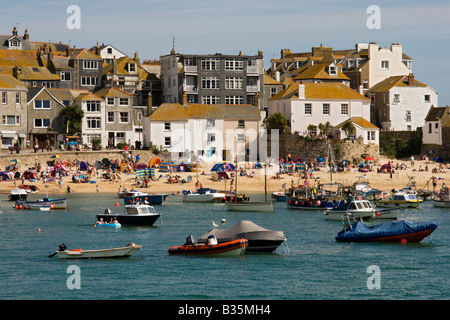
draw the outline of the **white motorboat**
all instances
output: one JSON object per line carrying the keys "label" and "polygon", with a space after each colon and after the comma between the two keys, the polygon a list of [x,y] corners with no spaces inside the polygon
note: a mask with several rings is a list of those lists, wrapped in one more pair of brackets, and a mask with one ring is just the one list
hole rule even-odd
{"label": "white motorboat", "polygon": [[10,191],[9,198],[10,201],[24,200],[28,200],[27,199],[29,193],[24,189],[18,188]]}
{"label": "white motorboat", "polygon": [[111,220],[115,220],[122,225],[127,225],[152,226],[161,215],[155,211],[154,207],[146,204],[140,203],[131,203],[133,204],[126,205],[124,209],[121,213],[113,213],[110,209],[106,209],[104,213],[97,215],[97,222],[101,219],[106,222],[110,222]]}
{"label": "white motorboat", "polygon": [[376,207],[395,208],[417,208],[423,201],[422,199],[418,199],[415,194],[403,191],[397,191],[392,197],[388,199],[380,200],[375,200]]}
{"label": "white motorboat", "polygon": [[202,191],[200,190],[197,192],[187,191],[183,191],[183,201],[186,202],[217,202],[221,201],[226,197],[225,193],[220,192],[210,189]]}
{"label": "white motorboat", "polygon": [[328,220],[337,220],[341,221],[343,216],[348,215],[355,219],[361,219],[366,220],[374,217],[375,211],[371,204],[368,200],[357,198],[355,197],[352,201],[347,202],[340,206],[324,211],[325,219]]}
{"label": "white motorboat", "polygon": [[137,245],[133,243],[129,243],[127,246],[123,247],[106,249],[90,250],[76,249],[68,250],[64,244],[60,246],[59,250],[53,254],[49,255],[50,258],[56,254],[59,258],[64,259],[83,259],[106,258],[118,258],[123,257],[125,258],[130,256],[140,249],[143,245]]}

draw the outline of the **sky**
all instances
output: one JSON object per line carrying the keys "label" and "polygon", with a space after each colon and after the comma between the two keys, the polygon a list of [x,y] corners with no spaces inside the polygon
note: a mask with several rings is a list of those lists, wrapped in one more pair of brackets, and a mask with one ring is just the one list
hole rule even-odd
{"label": "sky", "polygon": [[[340,49],[352,49],[359,42],[376,42],[382,47],[389,47],[391,43],[401,43],[404,52],[413,58],[413,72],[416,79],[427,84],[439,93],[439,106],[450,105],[450,63],[447,63],[450,56],[450,0],[433,0],[427,1],[407,0],[321,0],[311,1],[295,0],[145,0],[108,0],[17,0],[2,3],[0,10],[0,34],[10,34],[15,25],[21,36],[27,27],[32,41],[46,41],[67,43],[78,48],[89,48],[97,44],[110,44],[130,56],[137,52],[141,60],[148,59],[153,60],[170,53],[173,46],[177,52],[187,54],[237,54],[241,51],[248,55],[254,55],[263,50],[265,68],[270,67],[270,59],[279,58],[281,49],[289,49],[293,52],[308,52],[313,47],[322,45]],[[367,20],[373,21],[373,11],[367,12],[368,6],[379,6],[379,29],[367,28]],[[75,4],[80,10],[79,19],[74,20],[74,11],[67,9]],[[79,28],[72,28],[74,21],[79,21]]]}

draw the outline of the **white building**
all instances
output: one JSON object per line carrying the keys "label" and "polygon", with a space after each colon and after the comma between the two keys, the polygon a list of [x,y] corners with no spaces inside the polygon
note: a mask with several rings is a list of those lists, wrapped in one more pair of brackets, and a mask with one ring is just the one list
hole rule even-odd
{"label": "white building", "polygon": [[411,131],[424,126],[426,116],[432,105],[438,105],[438,95],[437,91],[423,83],[415,80],[414,75],[400,75],[387,78],[370,89],[367,94],[371,100],[371,122],[387,131]]}
{"label": "white building", "polygon": [[77,98],[76,102],[84,112],[84,116],[82,122],[82,142],[90,144],[93,138],[100,138],[103,146],[107,145],[107,140],[108,138],[106,128],[106,115],[105,100],[99,96],[95,94],[91,93],[82,94]]}
{"label": "white building", "polygon": [[333,127],[342,123],[351,118],[359,117],[368,120],[370,119],[370,100],[344,84],[336,83],[308,83],[302,84],[294,83],[286,89],[279,93],[269,100],[269,116],[275,113],[282,113],[290,123],[291,132],[303,136],[317,136],[320,134],[319,129],[319,124],[324,124],[328,122]]}
{"label": "white building", "polygon": [[437,107],[431,106],[425,119],[425,123],[423,127],[422,134],[422,142],[424,145],[428,144],[441,145],[443,144],[442,131],[443,124],[447,122],[450,117],[450,106],[442,107]]}
{"label": "white building", "polygon": [[173,161],[181,161],[194,162],[203,161],[207,162],[224,160],[233,161],[235,155],[238,155],[238,160],[255,159],[258,151],[257,135],[260,129],[260,113],[257,107],[250,105],[215,105],[164,103],[159,107],[148,117],[144,118],[143,129],[144,147],[154,146],[171,152]]}

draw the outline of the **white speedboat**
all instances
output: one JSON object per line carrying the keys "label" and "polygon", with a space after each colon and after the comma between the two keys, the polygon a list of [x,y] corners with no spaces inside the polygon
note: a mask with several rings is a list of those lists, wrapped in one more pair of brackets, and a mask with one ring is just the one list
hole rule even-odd
{"label": "white speedboat", "polygon": [[125,258],[130,256],[140,249],[143,245],[137,245],[133,243],[129,243],[127,246],[123,247],[106,249],[90,250],[76,249],[68,250],[64,244],[60,246],[59,250],[53,254],[49,255],[49,258],[56,254],[59,258],[64,259],[83,259],[106,258],[116,258],[123,257]]}

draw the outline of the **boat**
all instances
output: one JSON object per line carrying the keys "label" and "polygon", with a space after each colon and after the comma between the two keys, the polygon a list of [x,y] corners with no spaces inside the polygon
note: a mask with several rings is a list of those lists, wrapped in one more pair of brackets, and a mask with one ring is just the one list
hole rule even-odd
{"label": "boat", "polygon": [[163,203],[168,200],[167,199],[168,194],[156,194],[143,192],[135,190],[130,192],[129,192],[123,197],[125,205],[136,202],[140,202],[141,201],[147,204],[151,205],[158,204],[158,205]]}
{"label": "boat", "polygon": [[282,243],[286,242],[286,237],[282,231],[273,231],[262,227],[249,220],[241,220],[240,222],[230,228],[222,229],[214,228],[207,232],[198,239],[198,243],[206,243],[209,236],[213,234],[219,243],[227,242],[238,239],[248,239],[248,245],[246,248],[246,252],[274,252]]}
{"label": "boat", "polygon": [[[267,175],[265,171],[264,178],[265,176],[265,201],[244,201],[238,202],[236,197],[234,201],[229,201],[225,202],[225,206],[228,211],[234,211],[257,212],[273,212],[275,209],[275,201],[268,201],[267,196]],[[236,180],[235,178],[235,192],[237,192],[237,171],[235,173]],[[237,163],[236,161],[235,171],[237,168]],[[266,165],[264,167],[266,171]]]}
{"label": "boat", "polygon": [[27,200],[29,193],[24,189],[18,188],[10,191],[9,198],[10,201],[25,200]]}
{"label": "boat", "polygon": [[344,242],[403,242],[401,243],[410,242],[419,242],[432,233],[436,229],[438,225],[433,221],[422,223],[417,223],[405,220],[397,221],[387,222],[371,226],[367,226],[363,223],[359,221],[355,222],[338,233],[335,241]]}
{"label": "boat", "polygon": [[329,183],[325,184],[319,184],[317,187],[313,186],[301,186],[298,188],[290,188],[286,200],[287,208],[291,209],[314,210],[328,210],[343,205],[345,202],[342,184],[338,183]]}
{"label": "boat", "polygon": [[445,189],[440,191],[440,193],[434,196],[433,195],[432,202],[434,207],[445,208],[450,208],[450,187],[445,187]]}
{"label": "boat", "polygon": [[236,239],[231,241],[220,243],[219,244],[212,234],[208,239],[207,243],[195,243],[192,235],[188,236],[184,245],[180,246],[173,246],[169,248],[168,253],[171,255],[192,255],[199,256],[197,255],[210,256],[235,256],[240,255],[244,253],[248,244],[248,239]]}
{"label": "boat", "polygon": [[49,255],[49,257],[56,255],[62,259],[83,259],[106,258],[126,258],[132,255],[142,247],[142,245],[137,245],[133,243],[130,243],[124,247],[106,249],[90,250],[76,249],[68,250],[64,244],[60,246],[58,251],[53,254]]}
{"label": "boat", "polygon": [[39,189],[37,186],[33,185],[29,185],[21,184],[23,185],[19,185],[18,188],[23,189],[29,193],[36,193],[40,190]]}
{"label": "boat", "polygon": [[41,207],[45,207],[48,206],[52,208],[50,209],[57,210],[65,210],[67,207],[67,198],[61,198],[57,199],[51,198],[42,198],[44,199],[32,200],[34,201],[21,200],[17,200],[13,206],[17,209],[25,209],[38,210],[42,210]]}
{"label": "boat", "polygon": [[390,198],[386,199],[379,200],[375,200],[376,207],[397,208],[417,208],[423,201],[422,199],[418,199],[415,194],[403,191],[396,191]]}
{"label": "boat", "polygon": [[372,206],[371,202],[363,198],[356,197],[352,197],[351,201],[345,201],[345,203],[337,207],[324,211],[325,219],[328,220],[342,220],[342,218],[348,215],[350,219],[355,221],[357,220],[380,219],[397,219],[398,215],[398,209],[376,209]]}
{"label": "boat", "polygon": [[39,209],[41,211],[49,211],[53,208],[52,207],[47,205],[42,205],[44,206],[40,206]]}
{"label": "boat", "polygon": [[138,202],[126,205],[121,213],[113,213],[110,209],[106,209],[104,213],[97,215],[97,222],[101,219],[108,222],[109,221],[117,220],[121,225],[149,226],[152,226],[161,215],[155,211],[154,207],[143,203]]}
{"label": "boat", "polygon": [[218,202],[225,198],[226,197],[225,193],[217,191],[213,189],[207,188],[201,188],[196,192],[195,192],[183,190],[183,201],[186,202]]}
{"label": "boat", "polygon": [[272,195],[272,199],[275,199],[276,202],[285,202],[286,200],[286,195],[284,191],[276,191],[278,192],[273,192]]}
{"label": "boat", "polygon": [[375,209],[374,209],[369,201],[358,197],[353,197],[352,201],[346,201],[339,206],[333,208],[329,210],[324,211],[325,219],[328,220],[337,220],[341,221],[344,214],[345,215],[350,215],[354,219],[359,219],[366,220],[374,217],[375,213]]}
{"label": "boat", "polygon": [[117,222],[115,223],[98,223],[94,225],[94,227],[107,228],[111,228],[116,229],[121,228],[121,224]]}

